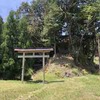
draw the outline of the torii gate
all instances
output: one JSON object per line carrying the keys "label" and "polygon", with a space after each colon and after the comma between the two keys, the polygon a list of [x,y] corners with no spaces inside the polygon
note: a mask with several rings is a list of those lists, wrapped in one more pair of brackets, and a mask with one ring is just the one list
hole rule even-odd
{"label": "torii gate", "polygon": [[[49,55],[46,54],[45,56],[45,53],[49,53],[49,52],[54,50],[51,48],[47,48],[49,49],[15,49],[13,50],[19,52],[17,53],[22,53],[22,55],[18,55],[18,58],[22,58],[22,72],[21,79],[22,83],[24,80],[24,76],[25,64],[25,58],[42,58],[43,60],[43,65],[42,63],[43,67],[43,83],[45,83],[45,58],[49,58]],[[41,55],[37,55],[34,53],[43,53]],[[29,53],[33,55],[28,55],[26,54],[30,54]]]}

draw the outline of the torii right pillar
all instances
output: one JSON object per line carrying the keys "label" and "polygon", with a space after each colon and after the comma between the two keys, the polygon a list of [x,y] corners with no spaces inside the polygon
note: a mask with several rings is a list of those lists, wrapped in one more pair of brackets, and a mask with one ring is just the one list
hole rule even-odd
{"label": "torii right pillar", "polygon": [[98,49],[99,61],[99,75],[100,73],[100,35],[97,36],[98,45]]}

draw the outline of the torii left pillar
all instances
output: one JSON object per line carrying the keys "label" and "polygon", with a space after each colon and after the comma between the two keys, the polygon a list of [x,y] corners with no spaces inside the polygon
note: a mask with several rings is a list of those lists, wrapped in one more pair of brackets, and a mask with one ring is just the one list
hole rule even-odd
{"label": "torii left pillar", "polygon": [[25,66],[25,52],[23,52],[22,65],[22,71],[21,80],[23,84],[24,78]]}

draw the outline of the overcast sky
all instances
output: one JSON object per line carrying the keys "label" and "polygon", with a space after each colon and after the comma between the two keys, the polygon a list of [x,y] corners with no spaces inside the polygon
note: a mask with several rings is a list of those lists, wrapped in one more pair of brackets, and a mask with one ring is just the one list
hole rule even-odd
{"label": "overcast sky", "polygon": [[0,0],[0,16],[2,16],[3,20],[6,21],[6,19],[10,11],[11,10],[15,10],[20,6],[22,2],[29,2],[29,3],[33,0]]}

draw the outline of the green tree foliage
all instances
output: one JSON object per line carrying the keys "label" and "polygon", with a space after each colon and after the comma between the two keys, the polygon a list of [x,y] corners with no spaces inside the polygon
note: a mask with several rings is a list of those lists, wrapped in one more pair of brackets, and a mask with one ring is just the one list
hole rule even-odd
{"label": "green tree foliage", "polygon": [[[28,32],[28,23],[26,18],[24,16],[21,20],[20,18],[19,24],[18,28],[19,27],[20,34],[17,35],[19,35],[18,42],[18,47],[23,48],[30,48],[30,47],[32,44],[31,38],[29,33]],[[23,37],[24,37],[24,38],[23,39]]]}
{"label": "green tree foliage", "polygon": [[[0,37],[1,37],[3,25],[3,20],[1,16],[0,17]],[[1,39],[0,38],[0,40],[1,40]],[[0,41],[0,43],[1,43],[1,42]]]}
{"label": "green tree foliage", "polygon": [[[54,0],[56,1],[50,0],[49,3],[48,8],[50,7],[47,12],[47,14],[44,20],[44,33],[49,34],[50,34],[52,39],[53,35],[54,34],[56,33],[56,38],[59,33],[59,29],[60,31],[65,22],[67,23],[67,30],[69,37],[69,44],[70,52],[74,58],[75,62],[79,63],[83,65],[87,65],[93,64],[93,59],[96,47],[96,39],[95,34],[96,36],[95,25],[96,21],[99,20],[100,8],[100,1],[98,0],[64,0]],[[51,30],[53,33],[53,34],[51,34]],[[58,29],[58,30],[58,31],[54,31]],[[57,27],[58,25],[58,28]]]}
{"label": "green tree foliage", "polygon": [[32,43],[34,48],[43,46],[41,39],[41,32],[43,28],[43,18],[44,8],[45,2],[41,0],[36,0],[38,1],[33,1],[33,2],[30,7],[28,4],[29,3],[24,3],[24,1],[17,11],[19,15],[19,16],[23,17],[21,16],[25,16],[28,22],[27,25],[28,23],[28,31],[31,37]]}
{"label": "green tree foliage", "polygon": [[1,16],[0,19],[0,56],[1,54],[1,46],[2,40],[2,36],[3,24],[3,20]]}
{"label": "green tree foliage", "polygon": [[[14,48],[30,48],[43,47],[47,46],[52,47],[53,45],[56,55],[56,47],[58,47],[60,42],[62,41],[62,35],[64,32],[67,36],[68,48],[66,51],[67,53],[68,49],[70,54],[71,54],[77,64],[78,63],[84,65],[92,66],[93,64],[93,58],[95,53],[96,45],[96,32],[97,34],[96,22],[100,21],[100,0],[33,0],[31,4],[30,5],[27,3],[23,2],[17,11],[12,11],[10,12],[6,22],[2,23],[4,22],[0,16],[0,58],[2,54],[2,60],[0,66],[0,76],[1,78],[12,79],[18,77],[19,77],[21,69],[20,64],[21,66],[21,61],[17,59],[17,55],[14,51]],[[31,61],[27,61],[26,66],[27,66],[26,71],[26,76],[30,73],[30,69],[32,66],[34,62],[30,60]]]}
{"label": "green tree foliage", "polygon": [[3,24],[3,20],[1,16],[0,19],[0,77],[2,74],[2,64],[1,66],[2,60],[2,53],[1,46],[2,40],[2,36]]}
{"label": "green tree foliage", "polygon": [[17,20],[15,14],[15,12],[13,11],[11,11],[7,19],[7,21],[8,22],[4,23],[4,27],[2,37],[3,40],[1,45],[2,49],[3,58],[2,58],[3,76],[5,78],[11,78],[15,76],[16,72],[15,73],[16,69],[16,65],[15,61],[16,63],[15,59],[16,61],[16,56],[14,50],[15,46],[16,47],[18,43],[18,28],[17,24],[18,26]]}

